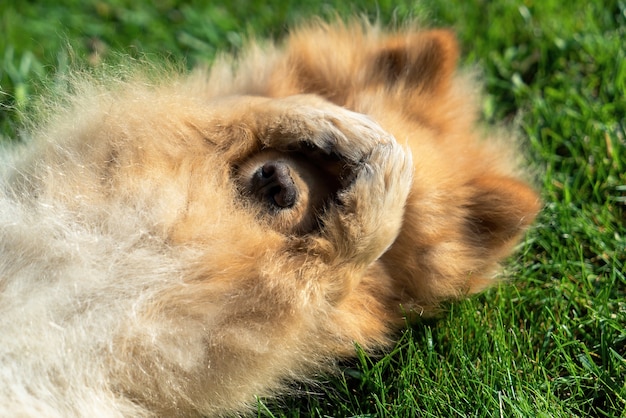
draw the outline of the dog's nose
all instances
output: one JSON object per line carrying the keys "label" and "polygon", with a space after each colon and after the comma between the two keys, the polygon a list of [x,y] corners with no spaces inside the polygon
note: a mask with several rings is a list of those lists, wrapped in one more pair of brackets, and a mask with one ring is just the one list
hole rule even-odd
{"label": "dog's nose", "polygon": [[290,208],[297,202],[297,191],[293,180],[290,174],[290,169],[287,163],[279,161],[272,161],[266,163],[261,167],[257,171],[253,177],[252,182],[253,193],[261,200],[270,203],[280,208]]}

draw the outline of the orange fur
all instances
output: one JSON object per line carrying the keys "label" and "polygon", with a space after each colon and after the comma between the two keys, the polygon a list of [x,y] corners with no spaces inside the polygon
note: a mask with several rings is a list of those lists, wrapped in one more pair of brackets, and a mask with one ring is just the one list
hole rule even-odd
{"label": "orange fur", "polygon": [[[485,138],[476,127],[478,109],[472,80],[455,73],[459,51],[451,31],[419,31],[412,28],[390,33],[370,24],[317,24],[294,30],[283,47],[251,45],[236,64],[224,57],[208,72],[169,77],[155,83],[132,79],[102,84],[77,80],[68,104],[33,134],[30,150],[13,160],[0,189],[0,359],[11,359],[0,365],[0,415],[41,416],[220,416],[246,411],[256,396],[272,396],[290,380],[303,379],[354,353],[355,341],[370,353],[390,345],[408,313],[430,314],[442,300],[473,294],[489,285],[501,259],[509,254],[540,208],[536,193],[521,179],[507,143],[494,133]],[[266,161],[281,160],[281,183],[303,199],[268,210],[266,199],[249,181]],[[287,207],[277,222],[271,215]]]}

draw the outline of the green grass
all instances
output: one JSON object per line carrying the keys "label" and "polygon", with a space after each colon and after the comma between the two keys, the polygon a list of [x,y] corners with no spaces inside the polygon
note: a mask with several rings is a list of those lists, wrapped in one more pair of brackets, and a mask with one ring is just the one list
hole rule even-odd
{"label": "green grass", "polygon": [[343,366],[341,375],[324,378],[322,385],[300,387],[300,394],[267,405],[259,401],[259,416],[350,416],[445,417],[449,416],[526,417],[593,416],[626,417],[626,214],[626,1],[450,0],[355,2],[348,6],[341,0],[319,2],[275,1],[272,6],[260,1],[232,0],[221,5],[199,1],[184,4],[178,0],[140,1],[59,0],[54,6],[16,0],[0,2],[0,132],[6,138],[15,137],[24,112],[28,111],[41,86],[54,85],[57,74],[67,71],[70,65],[93,66],[120,51],[132,56],[151,55],[187,62],[189,66],[210,61],[217,50],[237,50],[248,33],[278,37],[284,34],[288,25],[313,14],[325,16],[358,12],[390,22],[418,16],[437,26],[454,26],[462,42],[465,64],[478,64],[483,70],[487,92],[484,103],[484,119],[489,123],[516,120],[526,137],[527,151],[546,205],[536,225],[507,267],[508,283],[472,299],[448,305],[441,319],[407,328],[395,349],[380,360],[364,357]]}

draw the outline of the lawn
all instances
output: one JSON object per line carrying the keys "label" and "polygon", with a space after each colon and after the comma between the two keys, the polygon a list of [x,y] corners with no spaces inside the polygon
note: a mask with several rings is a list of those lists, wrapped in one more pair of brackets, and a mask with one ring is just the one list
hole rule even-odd
{"label": "lawn", "polygon": [[24,113],[30,110],[39,92],[58,83],[59,75],[73,66],[86,67],[102,65],[120,54],[183,62],[188,66],[209,63],[217,51],[238,51],[247,35],[282,37],[290,25],[315,14],[325,17],[362,13],[390,24],[401,24],[406,18],[418,18],[432,26],[454,26],[462,44],[464,65],[480,67],[486,87],[483,111],[485,123],[516,123],[523,135],[528,161],[546,205],[515,257],[506,262],[507,283],[469,300],[445,305],[441,318],[407,327],[395,349],[382,358],[359,357],[356,362],[343,364],[340,375],[320,377],[322,384],[298,387],[298,393],[275,402],[258,401],[258,416],[360,416],[437,417],[460,416],[528,417],[591,416],[626,417],[626,0],[541,0],[450,0],[351,2],[339,0],[319,2],[284,0],[272,2],[232,0],[221,5],[208,1],[60,0],[54,3],[7,0],[0,3],[0,133],[5,143],[18,136]]}

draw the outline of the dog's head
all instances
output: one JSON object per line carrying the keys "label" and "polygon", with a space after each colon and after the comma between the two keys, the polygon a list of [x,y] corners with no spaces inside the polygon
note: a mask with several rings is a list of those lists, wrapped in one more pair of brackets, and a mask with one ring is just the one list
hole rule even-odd
{"label": "dog's head", "polygon": [[390,34],[361,22],[338,26],[317,24],[302,28],[289,38],[286,57],[275,73],[268,94],[278,96],[305,93],[317,94],[339,105],[371,116],[402,143],[408,143],[413,153],[414,179],[401,233],[393,246],[382,258],[414,303],[427,309],[441,299],[479,291],[488,285],[498,262],[509,254],[526,228],[532,223],[540,208],[539,198],[520,173],[515,141],[510,141],[511,131],[502,129],[491,134],[476,128],[480,112],[478,89],[470,74],[456,74],[459,48],[453,33],[447,30],[424,30],[409,27]]}

